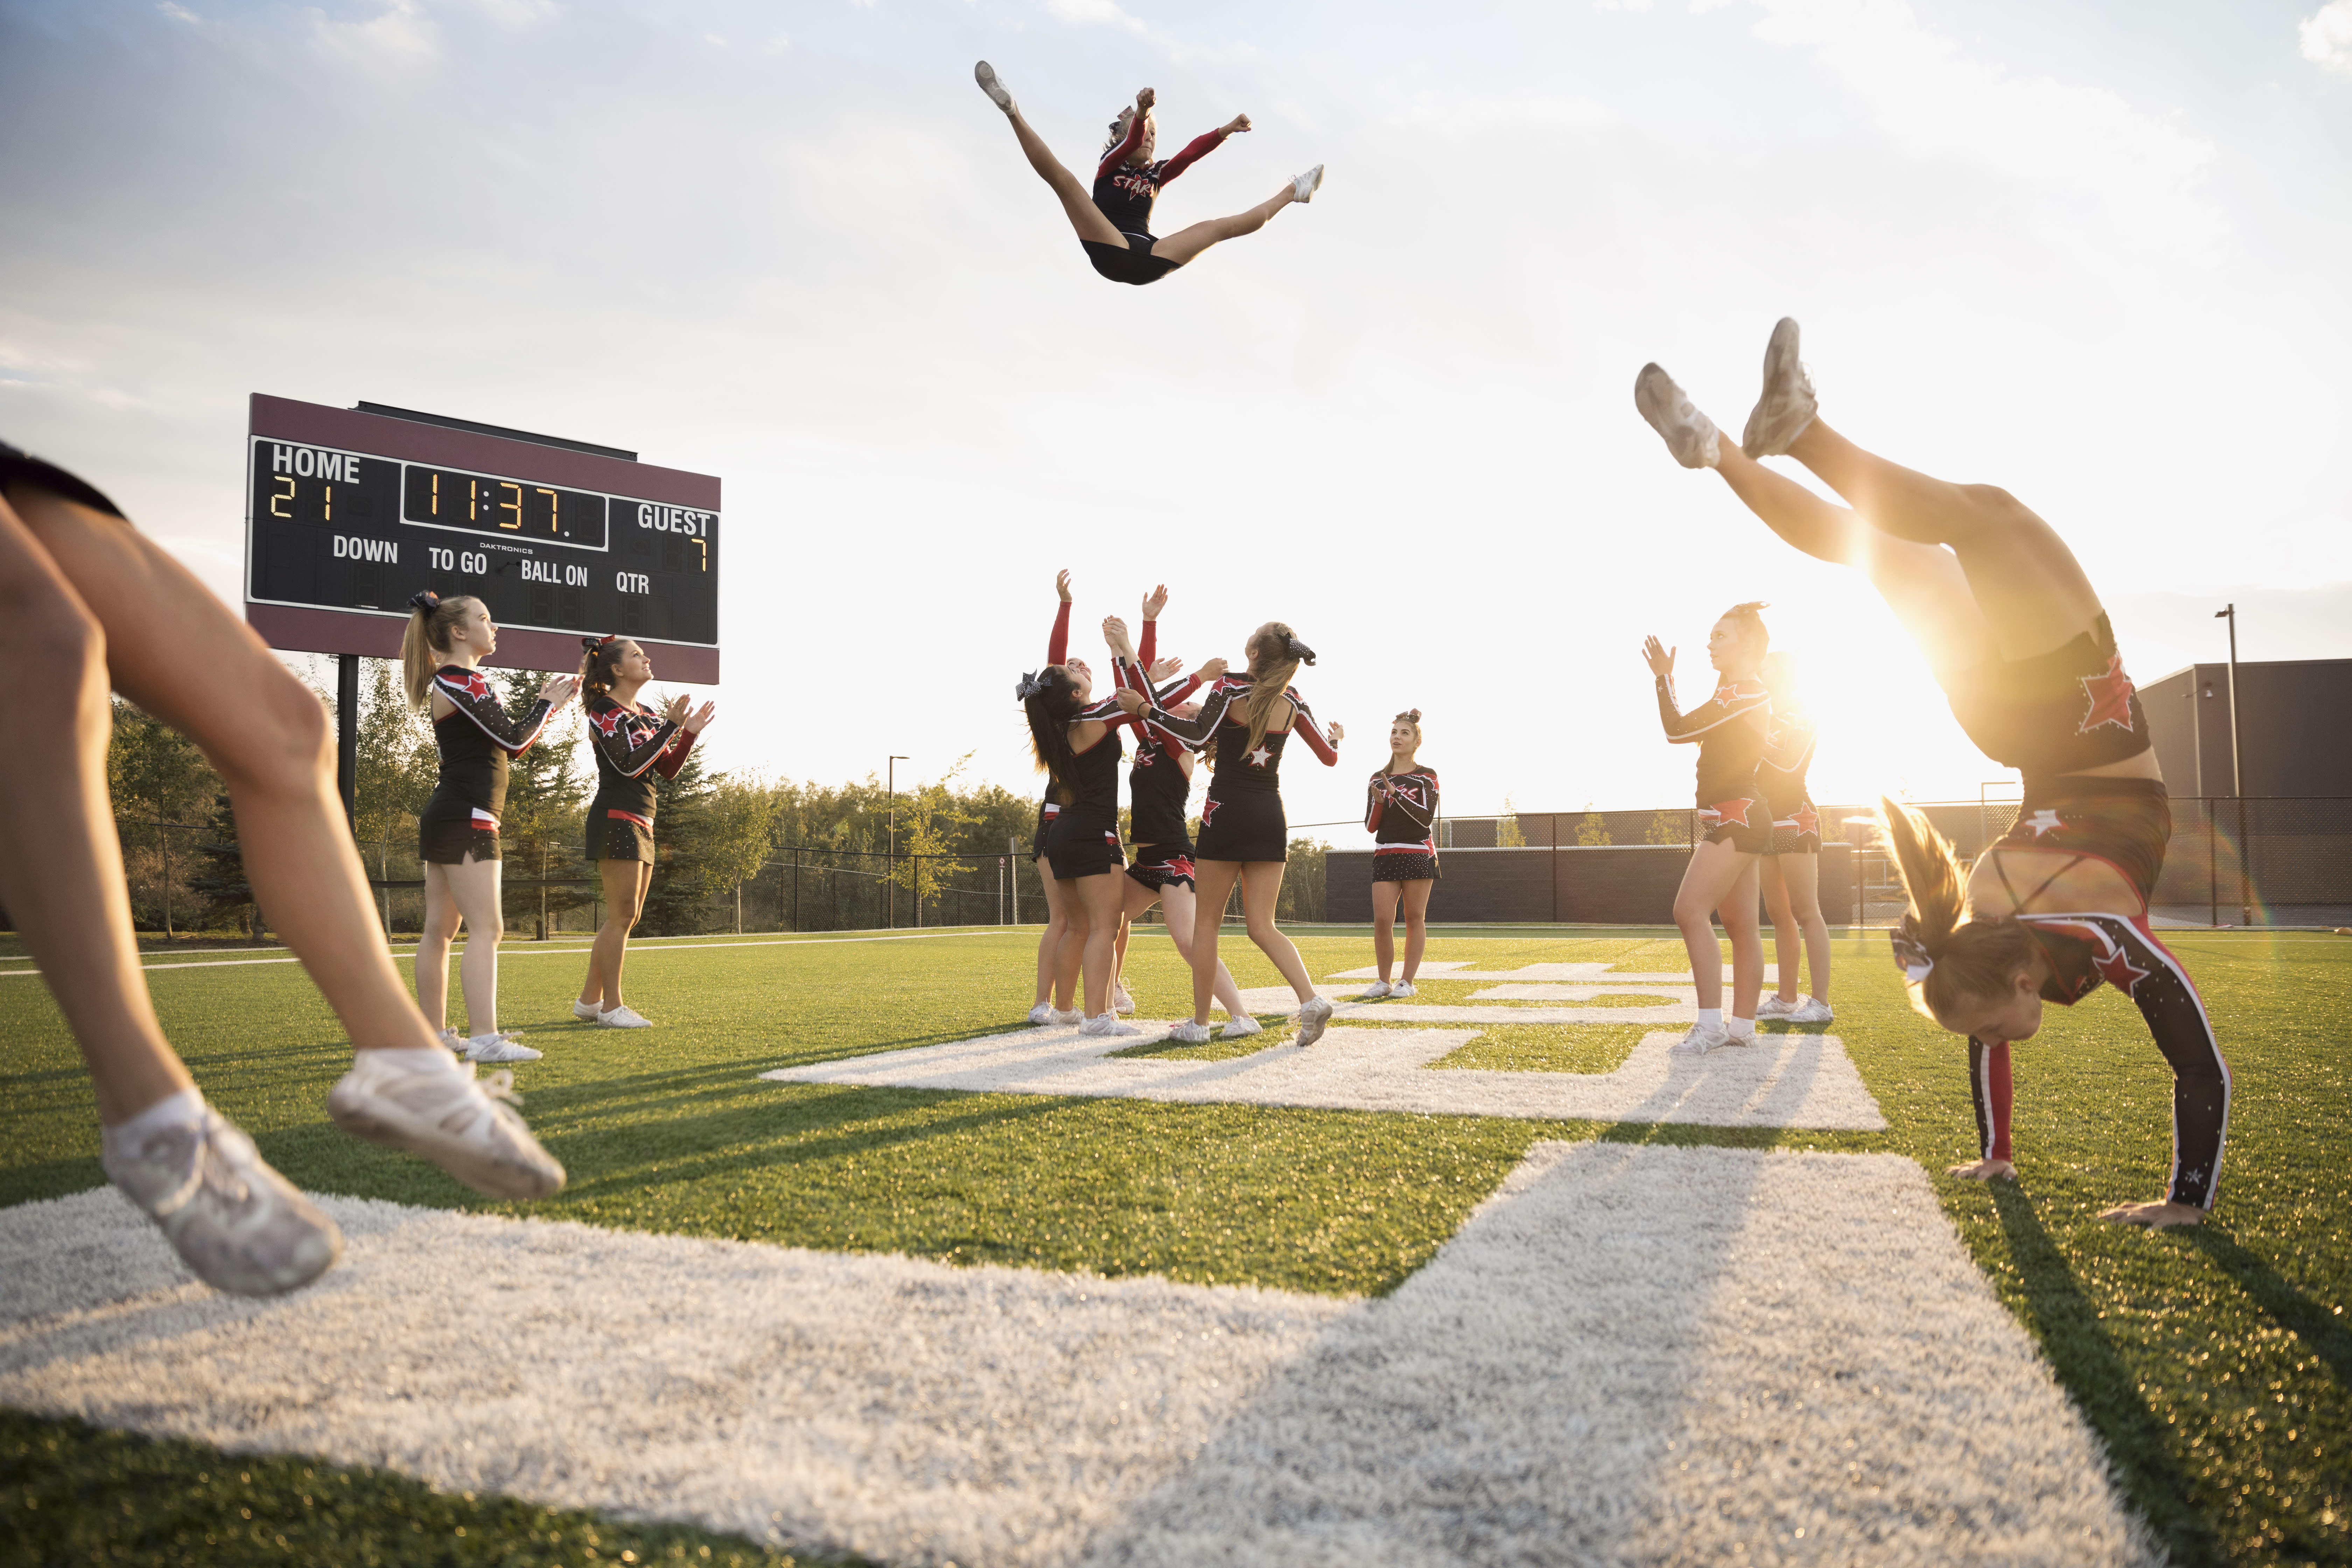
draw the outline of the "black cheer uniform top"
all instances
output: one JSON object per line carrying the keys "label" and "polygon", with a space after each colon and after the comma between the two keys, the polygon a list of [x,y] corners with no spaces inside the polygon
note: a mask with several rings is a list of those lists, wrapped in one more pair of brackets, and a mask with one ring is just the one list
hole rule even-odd
{"label": "black cheer uniform top", "polygon": [[1996,660],[1937,673],[1954,715],[1974,743],[1995,762],[2019,769],[2026,777],[2077,772],[2122,761],[2149,750],[2152,744],[2139,697],[2119,658],[2108,616],[2103,611],[2090,628],[2053,652],[2021,660]]}
{"label": "black cheer uniform top", "polygon": [[1184,720],[1155,703],[1148,711],[1152,729],[1173,736],[1196,752],[1214,741],[1216,752],[1209,796],[1223,799],[1238,793],[1278,794],[1280,761],[1288,734],[1297,732],[1325,766],[1337,764],[1338,752],[1294,687],[1283,692],[1295,712],[1288,729],[1266,731],[1255,747],[1249,744],[1245,700],[1255,684],[1246,675],[1221,677],[1209,689],[1198,718]]}
{"label": "black cheer uniform top", "polygon": [[1114,145],[1100,162],[1091,195],[1095,204],[1114,226],[1128,234],[1149,236],[1153,206],[1160,188],[1176,178],[1194,163],[1223,143],[1223,132],[1213,131],[1193,140],[1174,157],[1129,168],[1124,162],[1140,143],[1145,117],[1139,113],[1133,118],[1125,139]]}
{"label": "black cheer uniform top", "polygon": [[508,791],[509,756],[521,753],[536,740],[551,712],[552,703],[541,697],[518,720],[509,717],[488,679],[478,671],[452,664],[437,669],[431,687],[453,705],[454,711],[434,721],[439,764],[438,779],[426,814],[460,805],[470,811],[475,827],[496,831]]}
{"label": "black cheer uniform top", "polygon": [[1764,752],[1770,703],[1761,681],[1723,679],[1709,699],[1687,714],[1677,711],[1671,675],[1654,679],[1660,717],[1670,742],[1697,744],[1696,805],[1748,826],[1761,826],[1760,820],[1751,820],[1743,806],[1764,799],[1757,771]]}
{"label": "black cheer uniform top", "polygon": [[588,730],[598,769],[599,785],[589,812],[592,826],[613,813],[649,828],[655,816],[656,795],[648,772],[658,770],[665,778],[675,778],[694,742],[694,734],[675,721],[663,718],[635,703],[625,708],[606,693],[594,693],[585,704]]}
{"label": "black cheer uniform top", "polygon": [[[1384,852],[1411,851],[1435,855],[1432,828],[1439,805],[1439,781],[1434,770],[1420,764],[1406,773],[1391,775],[1385,765],[1371,775],[1367,786],[1366,828],[1375,834],[1375,856]],[[1386,794],[1381,786],[1384,778],[1390,782]]]}
{"label": "black cheer uniform top", "polygon": [[[1129,775],[1131,838],[1136,845],[1160,847],[1176,854],[1190,854],[1191,847],[1187,812],[1192,779],[1184,764],[1190,754],[1181,737],[1153,731],[1148,715],[1133,721],[1139,733],[1135,761]],[[1197,677],[1172,680],[1155,689],[1147,676],[1154,653],[1156,622],[1145,621],[1138,660],[1115,659],[1114,671],[1119,687],[1145,693],[1157,706],[1171,710],[1182,705],[1199,687]]]}

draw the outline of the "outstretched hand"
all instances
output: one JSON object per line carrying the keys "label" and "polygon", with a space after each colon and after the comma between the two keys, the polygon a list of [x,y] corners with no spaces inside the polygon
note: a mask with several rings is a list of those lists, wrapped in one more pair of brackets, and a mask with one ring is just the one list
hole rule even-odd
{"label": "outstretched hand", "polygon": [[1101,625],[1102,634],[1106,643],[1114,654],[1122,658],[1132,660],[1133,651],[1126,623],[1119,617],[1113,616],[1105,617]]}
{"label": "outstretched hand", "polygon": [[1328,726],[1330,741],[1336,747],[1344,738],[1344,724],[1335,721]]}
{"label": "outstretched hand", "polygon": [[1654,636],[1644,639],[1643,657],[1654,675],[1661,678],[1670,676],[1673,670],[1676,649],[1664,647]]}
{"label": "outstretched hand", "polygon": [[1227,673],[1230,668],[1227,660],[1221,657],[1207,661],[1197,672],[1198,678],[1204,683],[1216,680]]}
{"label": "outstretched hand", "polygon": [[1156,102],[1156,89],[1148,87],[1139,90],[1135,100],[1138,112],[1149,113]]}
{"label": "outstretched hand", "polygon": [[1130,688],[1118,688],[1114,694],[1115,700],[1125,712],[1132,716],[1140,716],[1149,705],[1143,694]]}
{"label": "outstretched hand", "polygon": [[1141,607],[1142,619],[1149,621],[1156,620],[1164,607],[1169,596],[1165,584],[1158,585],[1144,597]]}
{"label": "outstretched hand", "polygon": [[1984,1159],[1972,1163],[1949,1166],[1946,1171],[1948,1175],[1967,1180],[1984,1181],[1994,1179],[2016,1180],[2015,1165],[2008,1160]]}
{"label": "outstretched hand", "polygon": [[1222,128],[1222,133],[1225,135],[1246,132],[1252,130],[1252,123],[1247,113],[1236,114],[1234,119]]}
{"label": "outstretched hand", "polygon": [[1057,573],[1055,584],[1061,602],[1067,603],[1072,600],[1071,575],[1070,570],[1065,569]]}
{"label": "outstretched hand", "polygon": [[1148,677],[1155,682],[1162,681],[1180,672],[1184,666],[1181,658],[1172,655],[1162,658],[1150,667],[1147,673]]}
{"label": "outstretched hand", "polygon": [[2158,1202],[2120,1205],[2103,1212],[2098,1217],[2105,1222],[2141,1226],[2151,1229],[2200,1225],[2207,1212],[2193,1205],[2168,1202]]}

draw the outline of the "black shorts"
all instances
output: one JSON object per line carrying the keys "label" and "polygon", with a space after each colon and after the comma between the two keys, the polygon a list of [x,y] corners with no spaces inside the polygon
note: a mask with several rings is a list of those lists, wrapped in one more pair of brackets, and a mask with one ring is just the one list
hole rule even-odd
{"label": "black shorts", "polygon": [[1421,845],[1377,847],[1372,857],[1370,878],[1374,883],[1441,879],[1438,858]]}
{"label": "black shorts", "polygon": [[1125,858],[1118,836],[1116,812],[1099,806],[1078,805],[1064,807],[1055,821],[1047,849],[1047,861],[1056,880],[1066,880],[1116,871],[1124,868]]}
{"label": "black shorts", "polygon": [[2160,779],[2060,776],[2026,779],[2018,821],[1995,847],[2089,854],[2116,866],[2146,903],[2160,872],[2172,827],[2168,790]]}
{"label": "black shorts", "polygon": [[1771,852],[1775,831],[1767,802],[1759,798],[1721,801],[1700,808],[1696,814],[1704,843],[1728,843],[1738,852],[1759,855]]}
{"label": "black shorts", "polygon": [[1788,814],[1776,816],[1770,847],[1768,852],[1773,855],[1820,855],[1822,847],[1819,814],[1813,803],[1808,800]]}
{"label": "black shorts", "polygon": [[461,799],[437,792],[427,802],[419,817],[419,857],[425,863],[461,864],[467,861],[495,861],[502,858],[496,818]]}
{"label": "black shorts", "polygon": [[1160,891],[1171,886],[1196,887],[1194,864],[1190,853],[1168,853],[1154,846],[1147,847],[1150,852],[1139,851],[1137,860],[1127,868],[1126,876],[1147,889]]}
{"label": "black shorts", "polygon": [[1139,286],[1156,282],[1181,264],[1152,254],[1156,240],[1152,236],[1129,233],[1124,248],[1092,240],[1080,241],[1097,273],[1111,280]]}
{"label": "black shorts", "polygon": [[1047,854],[1049,835],[1052,826],[1061,808],[1057,805],[1041,802],[1031,857],[1033,863]]}
{"label": "black shorts", "polygon": [[1226,797],[1218,797],[1213,789],[1202,805],[1202,826],[1195,850],[1195,859],[1242,862],[1285,861],[1287,857],[1286,816],[1280,795],[1275,791],[1237,791]]}
{"label": "black shorts", "polygon": [[586,826],[584,858],[592,862],[601,859],[633,860],[650,863],[656,860],[652,817],[624,807],[614,807],[602,801],[592,804]]}

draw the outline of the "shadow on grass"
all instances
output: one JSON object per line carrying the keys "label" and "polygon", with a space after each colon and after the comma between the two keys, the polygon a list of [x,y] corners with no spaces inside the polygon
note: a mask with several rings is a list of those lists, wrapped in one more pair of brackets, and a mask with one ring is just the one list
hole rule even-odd
{"label": "shadow on grass", "polygon": [[2169,1559],[2176,1564],[2221,1563],[2226,1557],[2206,1512],[2191,1500],[2191,1481],[2174,1458],[2171,1428],[2133,1393],[2138,1377],[2100,1325],[2099,1311],[2042,1224],[2031,1196],[2012,1182],[1988,1183],[2022,1288],[2027,1312],[2044,1353],[2111,1455],[2128,1497],[2158,1537]]}
{"label": "shadow on grass", "polygon": [[2280,1274],[2267,1261],[2246,1249],[2210,1222],[2176,1232],[2189,1245],[2204,1253],[2279,1325],[2297,1336],[2332,1367],[2339,1383],[2352,1387],[2352,1331],[2347,1330],[2334,1307],[2321,1305]]}

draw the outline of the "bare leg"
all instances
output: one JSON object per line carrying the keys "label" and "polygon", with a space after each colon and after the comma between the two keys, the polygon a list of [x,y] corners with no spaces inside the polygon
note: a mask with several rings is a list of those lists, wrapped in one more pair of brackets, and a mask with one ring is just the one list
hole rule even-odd
{"label": "bare leg", "polygon": [[[1718,907],[1732,905],[1742,879],[1749,877],[1758,857],[1737,850],[1726,842],[1702,842],[1696,847],[1684,877],[1674,905],[1674,914],[1692,963],[1698,1007],[1719,1008],[1722,1005],[1722,958],[1710,917]],[[1756,948],[1753,974],[1747,979],[1745,993],[1748,1012],[1734,1015],[1753,1017],[1753,1004],[1760,989],[1761,949],[1754,920],[1754,882],[1748,881],[1748,928]],[[1735,947],[1735,998],[1740,994],[1739,951]],[[1725,916],[1727,935],[1732,931],[1732,915],[1727,907]]]}
{"label": "bare leg", "polygon": [[1218,946],[1224,910],[1243,868],[1239,861],[1195,860],[1196,892],[1190,958],[1192,967],[1195,1023],[1206,1026],[1216,973],[1223,969],[1218,959]]}
{"label": "bare leg", "polygon": [[1256,232],[1274,216],[1296,199],[1295,187],[1286,184],[1278,195],[1240,214],[1196,223],[1158,241],[1152,247],[1152,256],[1182,265],[1221,241]]}
{"label": "bare leg", "polygon": [[503,933],[501,860],[468,860],[463,864],[441,868],[468,936],[460,962],[460,977],[464,987],[469,1036],[497,1033],[498,955]]}
{"label": "bare leg", "polygon": [[[1793,926],[1802,941],[1809,994],[1824,1002],[1829,1000],[1831,976],[1830,937],[1819,898],[1820,856],[1801,854],[1767,858],[1766,865],[1775,867],[1784,889],[1783,902],[1775,911],[1776,923],[1781,920],[1781,909],[1793,917]],[[1795,976],[1788,936],[1779,937],[1780,994],[1794,1001]]]}
{"label": "bare leg", "polygon": [[1280,931],[1274,919],[1286,861],[1254,861],[1243,863],[1241,876],[1245,922],[1251,940],[1275,964],[1301,1004],[1313,999],[1316,994],[1304,962],[1291,941]]}
{"label": "bare leg", "polygon": [[579,1000],[607,1013],[623,1005],[621,979],[629,933],[640,917],[650,879],[651,864],[632,859],[599,858],[598,864],[607,915],[592,945],[590,968]]}
{"label": "bare leg", "polygon": [[268,921],[295,952],[360,1048],[438,1048],[439,1043],[391,961],[380,921],[336,794],[330,726],[320,702],[192,574],[127,523],[38,489],[18,486],[9,498],[21,520],[103,628],[105,663],[116,689],[195,741],[226,781],[237,819],[246,873]]}
{"label": "bare leg", "polygon": [[105,756],[110,732],[107,639],[91,612],[5,500],[0,499],[0,657],[10,677],[0,688],[0,721],[10,734],[51,738],[40,757],[0,770],[0,812],[19,826],[0,858],[0,895],[74,1034],[89,1068],[101,1123],[112,1127],[194,1084],[162,1034],[139,964],[121,854],[106,789]]}
{"label": "bare leg", "polygon": [[428,861],[424,866],[425,910],[415,963],[415,981],[419,1007],[430,1026],[446,1029],[449,950],[463,921],[446,875],[451,867]]}
{"label": "bare leg", "polygon": [[1034,1005],[1047,1004],[1052,996],[1061,944],[1067,930],[1062,886],[1052,875],[1049,861],[1041,856],[1034,861],[1048,905],[1049,918],[1039,942]]}
{"label": "bare leg", "polygon": [[1075,889],[1087,923],[1083,952],[1085,1014],[1088,1018],[1099,1016],[1109,1010],[1115,938],[1122,899],[1121,885],[1127,881],[1122,872],[1113,871],[1075,879]]}
{"label": "bare leg", "polygon": [[1406,929],[1405,958],[1401,978],[1409,984],[1414,978],[1423,957],[1426,941],[1426,910],[1434,884],[1432,879],[1418,879],[1403,885],[1403,898]]}
{"label": "bare leg", "polygon": [[1093,241],[1125,248],[1126,237],[1095,205],[1088,186],[1061,163],[1015,109],[1007,117],[1033,169],[1053,188],[1081,241]]}
{"label": "bare leg", "polygon": [[1763,958],[1758,907],[1759,857],[1750,857],[1726,899],[1718,905],[1725,934],[1732,945],[1734,976],[1731,1017],[1753,1020],[1761,988]]}
{"label": "bare leg", "polygon": [[1387,881],[1375,881],[1371,888],[1373,917],[1373,942],[1380,982],[1383,984],[1390,982],[1394,963],[1394,941],[1393,927],[1402,884]]}
{"label": "bare leg", "polygon": [[[1193,890],[1180,884],[1164,889],[1160,894],[1170,936],[1189,967],[1195,925],[1197,902]],[[1213,1000],[1226,1010],[1230,1020],[1249,1016],[1249,1013],[1230,973],[1221,961],[1215,964],[1212,990]]]}
{"label": "bare leg", "polygon": [[1954,484],[1918,473],[1863,450],[1817,418],[1791,445],[1790,452],[1853,504],[1858,513],[1875,530],[1918,544],[1949,546],[2004,658],[2020,659],[2052,651],[2085,630],[2101,612],[2100,602],[2074,555],[2053,529],[2008,492],[1993,486]]}
{"label": "bare leg", "polygon": [[[1114,994],[1123,985],[1123,968],[1129,940],[1131,921],[1123,906],[1116,921],[1116,931],[1111,974],[1111,983]],[[1137,886],[1121,872],[1119,878],[1128,889]],[[1126,900],[1122,892],[1122,907]]]}

